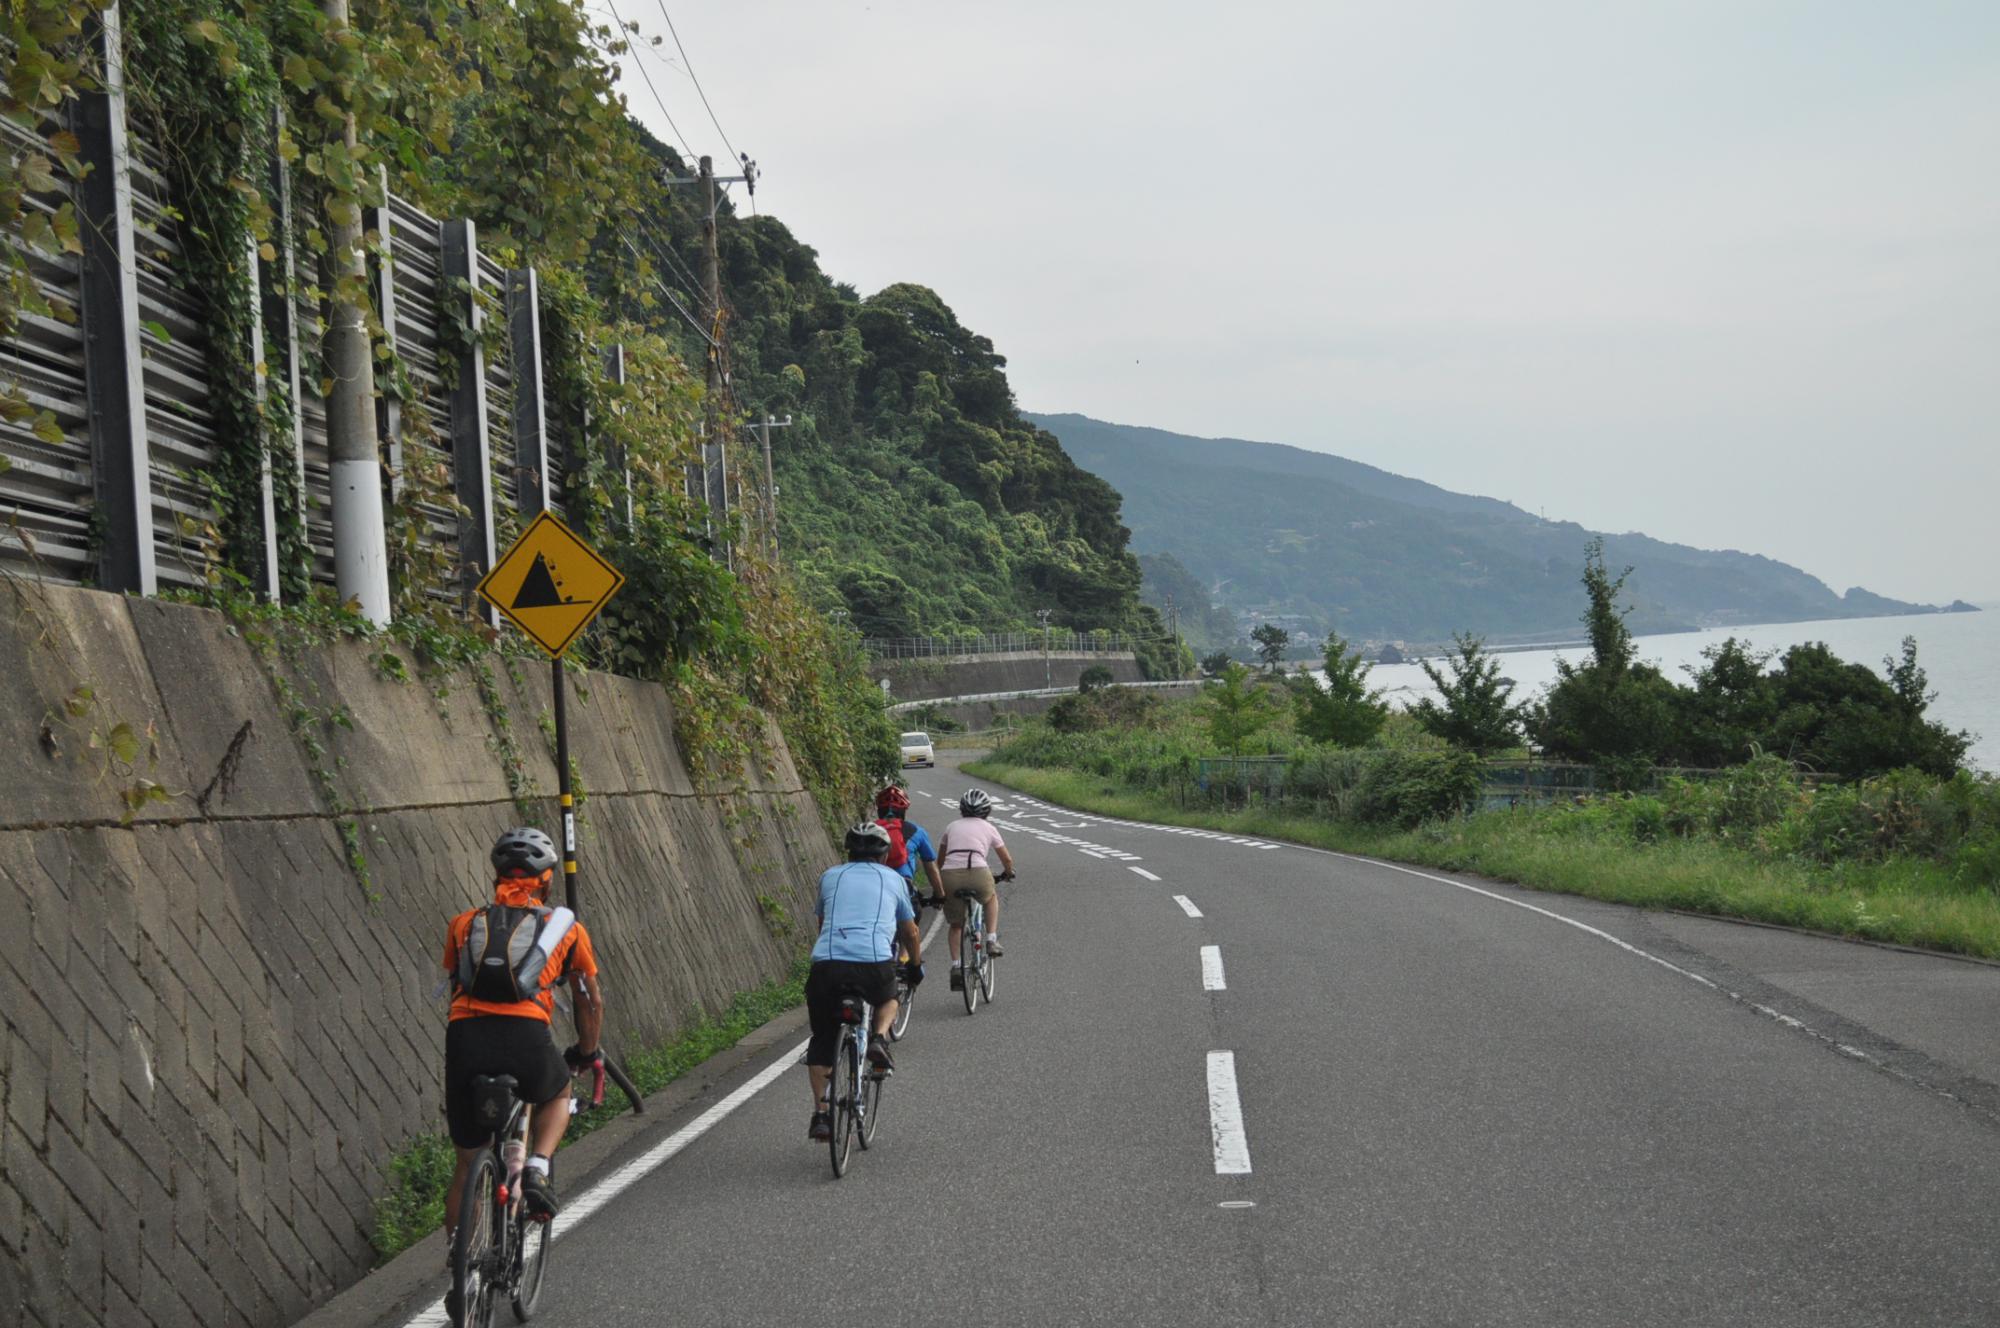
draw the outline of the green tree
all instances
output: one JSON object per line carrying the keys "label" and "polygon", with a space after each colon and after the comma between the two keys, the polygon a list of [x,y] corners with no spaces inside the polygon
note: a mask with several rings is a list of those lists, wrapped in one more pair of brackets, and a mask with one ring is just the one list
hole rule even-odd
{"label": "green tree", "polygon": [[1276,671],[1280,666],[1289,642],[1289,633],[1284,629],[1273,624],[1266,623],[1253,630],[1252,639],[1267,670]]}
{"label": "green tree", "polygon": [[1223,672],[1215,684],[1207,688],[1204,697],[1208,730],[1212,743],[1233,757],[1240,756],[1245,743],[1265,728],[1273,719],[1273,708],[1264,690],[1252,683],[1250,670],[1243,665],[1232,663]]}
{"label": "green tree", "polygon": [[1420,665],[1441,697],[1423,697],[1411,712],[1422,729],[1458,748],[1482,756],[1518,745],[1520,739],[1521,709],[1510,701],[1515,683],[1501,676],[1501,660],[1484,651],[1482,638],[1469,634],[1455,634],[1456,652],[1445,659],[1450,677],[1426,659]]}
{"label": "green tree", "polygon": [[1372,741],[1387,719],[1388,707],[1379,694],[1366,686],[1372,666],[1363,660],[1359,649],[1344,641],[1337,633],[1328,633],[1325,644],[1324,682],[1312,672],[1301,672],[1291,679],[1299,732],[1317,742],[1349,747],[1363,746]]}
{"label": "green tree", "polygon": [[1588,600],[1583,620],[1591,645],[1591,657],[1581,665],[1559,658],[1556,663],[1557,679],[1542,702],[1527,713],[1528,733],[1551,755],[1596,765],[1621,786],[1634,782],[1640,771],[1676,745],[1684,703],[1679,688],[1651,665],[1635,662],[1636,648],[1618,598],[1632,569],[1612,575],[1605,564],[1602,538],[1589,542],[1582,579]]}
{"label": "green tree", "polygon": [[1103,665],[1091,665],[1080,672],[1077,692],[1086,694],[1110,686],[1114,681],[1114,676],[1111,670]]}
{"label": "green tree", "polygon": [[1203,657],[1200,663],[1200,669],[1204,676],[1212,679],[1220,677],[1232,663],[1231,657],[1227,651],[1217,651]]}

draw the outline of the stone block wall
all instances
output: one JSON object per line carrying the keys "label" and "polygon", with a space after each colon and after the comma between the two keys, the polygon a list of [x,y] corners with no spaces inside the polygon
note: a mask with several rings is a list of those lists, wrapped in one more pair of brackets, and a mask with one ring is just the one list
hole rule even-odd
{"label": "stone block wall", "polygon": [[[430,679],[373,644],[345,642],[272,659],[217,613],[93,591],[0,583],[0,771],[0,1325],[283,1325],[368,1268],[371,1200],[385,1189],[385,1163],[413,1134],[440,1129],[443,1003],[435,997],[445,920],[486,894],[485,854],[497,832],[526,818],[555,828],[547,664],[496,665],[484,694],[468,671]],[[812,882],[834,851],[778,736],[753,785],[726,797],[697,792],[675,743],[671,705],[659,687],[605,675],[573,677],[571,752],[583,780],[580,911],[600,951],[612,1047],[658,1042],[743,989],[784,973],[798,949]],[[160,787],[133,810],[143,779]]]}

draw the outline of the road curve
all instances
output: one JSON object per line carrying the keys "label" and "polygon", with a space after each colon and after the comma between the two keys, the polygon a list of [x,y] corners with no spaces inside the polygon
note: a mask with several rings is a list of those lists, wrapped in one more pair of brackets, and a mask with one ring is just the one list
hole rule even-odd
{"label": "road curve", "polygon": [[[946,986],[942,936],[887,1098],[878,1143],[838,1182],[806,1135],[804,1071],[789,1069],[583,1221],[562,1229],[540,1324],[925,1324],[956,1316],[984,1325],[1989,1325],[2000,1321],[2000,1056],[1991,1021],[1925,1021],[1923,991],[1950,990],[1955,1008],[2000,1012],[2000,970],[1772,933],[1770,946],[1835,946],[1856,979],[1803,998],[1700,930],[1614,906],[1445,879],[1262,841],[1127,825],[1005,794],[997,815],[1022,871],[1005,895],[998,1000],[969,1019]],[[914,776],[915,819],[938,832],[965,778],[949,767]]]}

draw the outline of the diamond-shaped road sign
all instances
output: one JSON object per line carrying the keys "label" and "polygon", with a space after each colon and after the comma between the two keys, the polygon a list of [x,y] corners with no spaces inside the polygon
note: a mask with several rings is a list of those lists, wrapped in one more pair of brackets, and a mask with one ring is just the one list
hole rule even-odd
{"label": "diamond-shaped road sign", "polygon": [[624,582],[624,576],[588,546],[560,520],[546,511],[540,512],[480,582],[477,592],[552,657],[559,657]]}

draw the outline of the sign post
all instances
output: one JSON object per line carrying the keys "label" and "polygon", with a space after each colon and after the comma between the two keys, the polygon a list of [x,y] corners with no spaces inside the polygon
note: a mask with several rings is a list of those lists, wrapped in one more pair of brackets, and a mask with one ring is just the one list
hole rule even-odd
{"label": "sign post", "polygon": [[577,841],[567,728],[564,652],[624,582],[624,576],[549,511],[540,512],[481,581],[477,593],[551,656],[565,902],[574,913],[577,906]]}
{"label": "sign post", "polygon": [[[577,837],[567,727],[564,652],[624,582],[625,577],[549,511],[541,511],[479,583],[477,593],[551,657],[565,901],[572,913],[577,912]],[[614,1060],[606,1057],[603,1066],[632,1102],[635,1111],[643,1109],[641,1096]]]}

